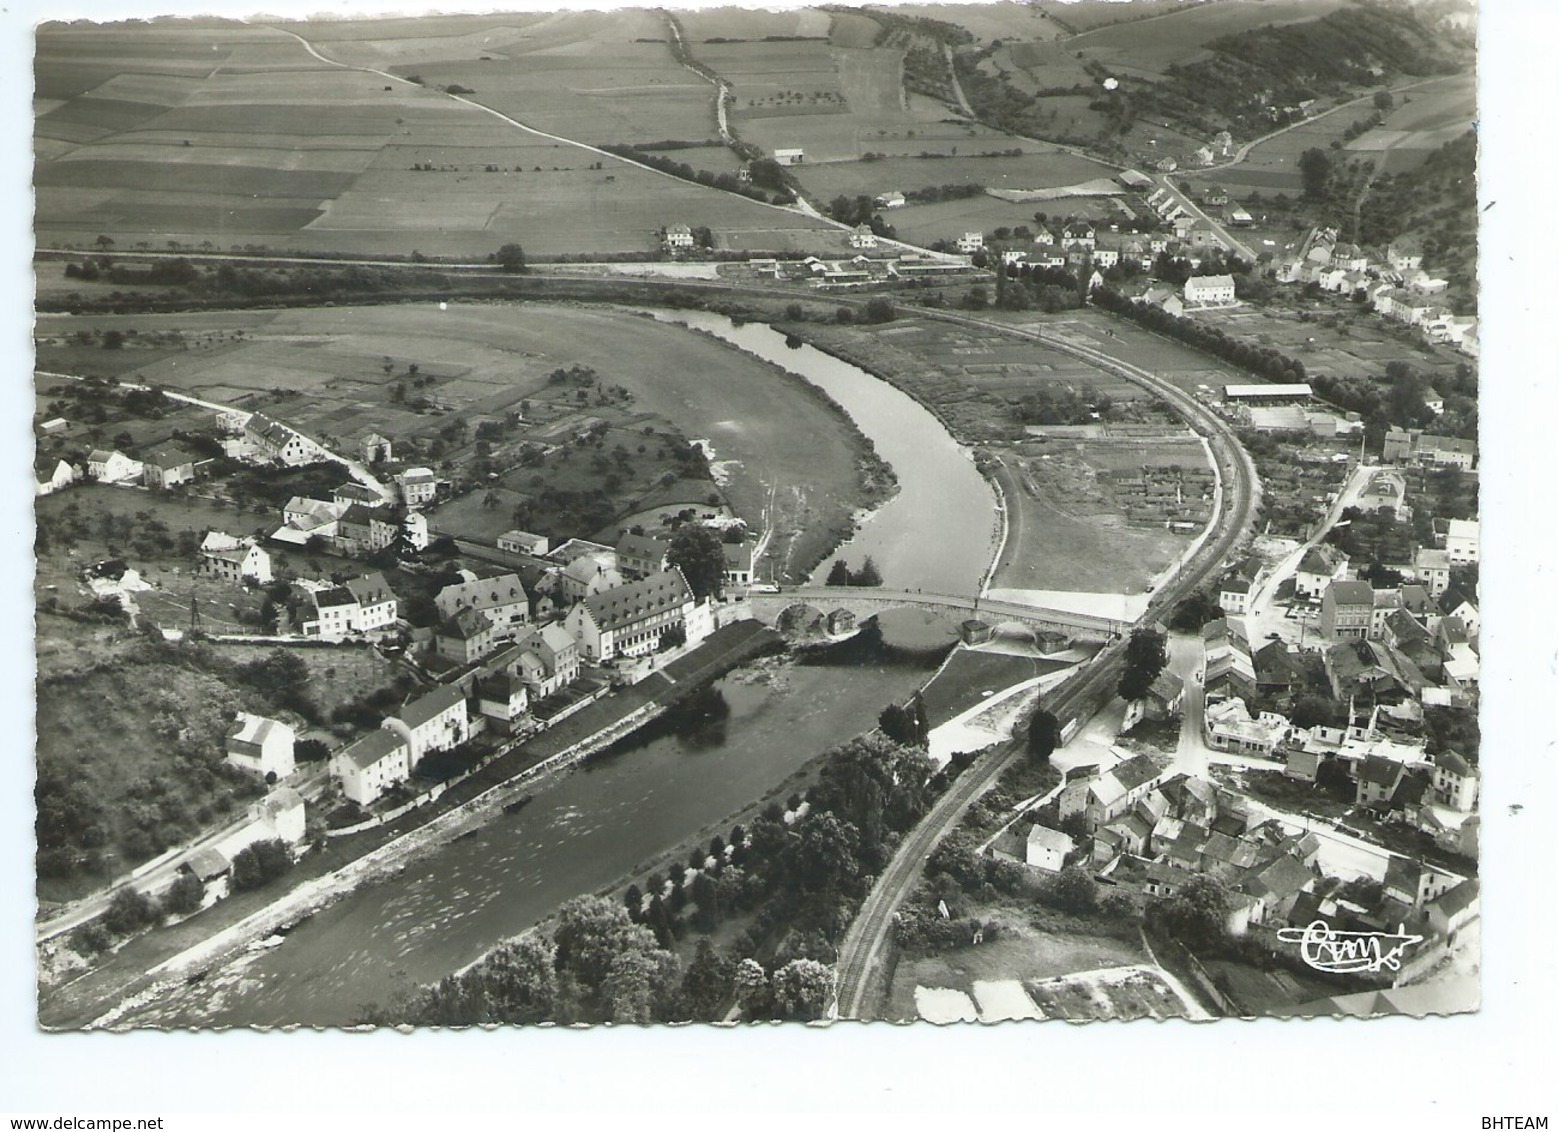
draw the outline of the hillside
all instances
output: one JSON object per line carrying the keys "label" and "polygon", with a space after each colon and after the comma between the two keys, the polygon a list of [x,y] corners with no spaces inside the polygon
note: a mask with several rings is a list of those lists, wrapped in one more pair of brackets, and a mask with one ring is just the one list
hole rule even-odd
{"label": "hillside", "polygon": [[[1140,162],[1192,151],[1223,130],[1237,141],[1253,138],[1375,89],[1429,76],[1455,74],[1472,66],[1473,38],[1438,20],[1424,20],[1411,9],[1358,0],[1340,7],[1332,3],[1252,4],[1229,0],[1121,22],[1056,41],[996,40],[961,49],[956,56],[959,79],[981,121],[1016,133],[1084,145],[1119,159]],[[1339,132],[1349,124],[1339,115]]]}
{"label": "hillside", "polygon": [[1396,78],[1456,73],[1471,59],[1455,41],[1442,38],[1423,25],[1411,11],[1363,3],[1338,10],[1309,22],[1270,26],[1216,39],[1206,45],[1213,59],[1169,67],[1165,89],[1188,121],[1205,129],[1227,128],[1238,137],[1257,136],[1273,128],[1275,112],[1310,100],[1386,84]]}
{"label": "hillside", "polygon": [[1377,177],[1360,212],[1360,243],[1380,246],[1405,236],[1417,238],[1423,247],[1425,269],[1450,280],[1453,308],[1464,313],[1476,312],[1477,289],[1477,137],[1470,131],[1430,156],[1421,167],[1413,171]]}

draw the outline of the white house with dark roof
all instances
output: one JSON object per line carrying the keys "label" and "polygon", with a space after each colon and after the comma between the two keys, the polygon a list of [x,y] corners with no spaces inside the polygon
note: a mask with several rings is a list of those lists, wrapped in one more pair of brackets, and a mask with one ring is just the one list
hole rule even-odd
{"label": "white house with dark roof", "polygon": [[485,614],[494,627],[494,640],[509,640],[521,632],[530,620],[530,597],[518,574],[506,573],[494,577],[452,584],[441,589],[434,600],[441,618],[448,620],[468,608]]}
{"label": "white house with dark roof", "polygon": [[1476,804],[1481,780],[1480,772],[1456,751],[1446,750],[1433,756],[1432,790],[1435,802],[1461,813],[1470,813]]}
{"label": "white house with dark roof", "polygon": [[325,454],[319,446],[292,429],[259,413],[254,413],[245,424],[244,435],[252,444],[255,456],[262,460],[273,460],[288,466],[299,466],[319,459]]}
{"label": "white house with dark roof", "polygon": [[97,449],[89,454],[87,465],[90,478],[105,483],[113,483],[122,482],[140,477],[143,472],[142,462],[133,459],[116,450],[105,450]]}
{"label": "white house with dark roof", "polygon": [[694,238],[691,226],[684,224],[674,224],[667,226],[664,230],[663,242],[666,248],[673,250],[680,250],[691,249],[694,245]]}
{"label": "white house with dark roof", "polygon": [[403,501],[407,507],[421,507],[433,501],[437,493],[438,484],[435,475],[430,469],[423,467],[408,468],[395,478],[400,486]]}
{"label": "white house with dark roof", "polygon": [[167,444],[158,447],[143,460],[143,481],[147,486],[162,489],[168,489],[195,480],[195,456],[177,444]]}
{"label": "white house with dark roof", "polygon": [[1348,556],[1337,548],[1322,543],[1309,548],[1303,556],[1295,574],[1295,596],[1314,600],[1320,598],[1332,582],[1345,580],[1349,561]]}
{"label": "white house with dark roof", "polygon": [[1193,276],[1187,279],[1184,286],[1184,298],[1189,303],[1231,303],[1235,301],[1235,283],[1232,275],[1220,274],[1221,275]]}
{"label": "white house with dark roof", "polygon": [[358,608],[354,624],[355,631],[365,632],[392,626],[398,618],[398,600],[381,573],[373,572],[347,582],[344,587],[356,601]]}
{"label": "white house with dark roof", "polygon": [[366,806],[377,800],[386,789],[409,778],[411,769],[410,748],[403,735],[381,727],[336,752],[330,759],[330,775],[340,782],[345,796],[359,805]]}
{"label": "white house with dark roof", "polygon": [[279,721],[248,713],[239,713],[233,724],[229,726],[225,742],[225,761],[252,775],[264,779],[273,772],[278,780],[286,778],[294,771],[295,733],[291,727]]}
{"label": "white house with dark roof", "polygon": [[400,737],[407,745],[409,769],[413,770],[428,752],[451,749],[470,739],[470,723],[465,690],[456,685],[440,686],[405,704],[396,715],[384,719],[382,727]]}
{"label": "white house with dark roof", "polygon": [[1077,847],[1068,834],[1037,824],[1031,828],[1026,841],[1025,861],[1028,865],[1049,872],[1058,872],[1064,867],[1066,858]]}
{"label": "white house with dark roof", "polygon": [[438,654],[461,664],[469,664],[488,654],[495,646],[495,626],[487,614],[468,606],[444,621],[436,628],[434,639],[435,650]]}
{"label": "white house with dark roof", "polygon": [[663,633],[673,626],[684,626],[694,605],[693,595],[681,571],[673,568],[630,583],[587,596],[571,609],[563,625],[578,644],[584,660],[599,663],[621,656],[639,656],[657,651]]}
{"label": "white house with dark roof", "polygon": [[877,236],[870,226],[864,223],[855,227],[849,234],[849,243],[852,248],[861,249],[875,249],[877,245]]}
{"label": "white house with dark roof", "polygon": [[209,532],[200,550],[201,558],[199,569],[201,573],[235,583],[250,581],[262,585],[272,582],[272,566],[269,554],[250,539],[239,540],[218,532]]}
{"label": "white house with dark roof", "polygon": [[626,578],[640,578],[665,570],[668,564],[667,557],[670,547],[667,541],[650,536],[635,534],[630,531],[622,535],[616,547],[616,558],[618,568]]}

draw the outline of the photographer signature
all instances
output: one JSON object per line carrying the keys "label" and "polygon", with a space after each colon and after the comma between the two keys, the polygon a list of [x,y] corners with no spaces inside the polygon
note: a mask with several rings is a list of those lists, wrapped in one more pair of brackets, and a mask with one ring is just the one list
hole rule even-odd
{"label": "photographer signature", "polygon": [[1407,933],[1399,923],[1397,933],[1381,932],[1338,932],[1319,918],[1304,928],[1284,928],[1277,933],[1280,940],[1299,944],[1300,957],[1309,966],[1319,971],[1331,973],[1373,973],[1385,968],[1395,972],[1401,968],[1401,958],[1408,947],[1422,941],[1424,937]]}

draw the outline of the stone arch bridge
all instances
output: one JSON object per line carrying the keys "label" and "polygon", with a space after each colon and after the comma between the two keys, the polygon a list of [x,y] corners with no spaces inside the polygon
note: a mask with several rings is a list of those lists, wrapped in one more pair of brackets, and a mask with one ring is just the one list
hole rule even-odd
{"label": "stone arch bridge", "polygon": [[1107,642],[1129,631],[1132,621],[961,595],[877,588],[808,586],[787,588],[775,593],[750,592],[748,599],[754,616],[770,626],[776,625],[788,610],[809,608],[834,621],[837,613],[848,613],[855,622],[889,610],[911,608],[943,614],[958,622],[977,620],[992,628],[1015,623],[1038,632],[1058,632],[1069,638]]}

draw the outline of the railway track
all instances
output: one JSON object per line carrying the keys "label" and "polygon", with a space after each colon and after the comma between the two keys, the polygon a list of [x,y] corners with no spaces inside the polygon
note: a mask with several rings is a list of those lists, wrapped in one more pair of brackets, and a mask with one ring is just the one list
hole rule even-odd
{"label": "railway track", "polygon": [[[1258,482],[1253,463],[1225,421],[1191,395],[1143,370],[1093,349],[1031,331],[958,315],[924,311],[925,316],[1039,343],[1148,388],[1180,409],[1213,450],[1219,483],[1219,508],[1215,515],[1216,530],[1170,584],[1160,588],[1138,625],[1155,620],[1159,611],[1181,600],[1213,573],[1239,542],[1253,518]],[[968,768],[907,836],[872,888],[840,947],[834,1017],[860,1020],[898,908],[918,880],[925,863],[935,846],[958,824],[967,808],[1024,754],[1024,742],[1015,738],[998,752]],[[1092,715],[1109,697],[1123,665],[1124,639],[1107,646],[1083,671],[1060,687],[1047,704],[1063,725]]]}

